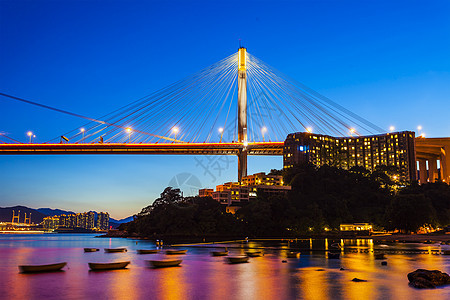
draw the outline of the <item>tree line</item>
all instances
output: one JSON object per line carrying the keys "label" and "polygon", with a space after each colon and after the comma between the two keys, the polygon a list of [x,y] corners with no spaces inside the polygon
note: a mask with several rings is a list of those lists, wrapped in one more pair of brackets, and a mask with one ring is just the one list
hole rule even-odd
{"label": "tree line", "polygon": [[259,192],[257,198],[240,208],[234,215],[226,212],[224,207],[210,197],[182,197],[181,190],[168,187],[162,192],[161,196],[135,216],[135,220],[119,228],[145,237],[164,236],[182,236],[201,237],[216,236],[283,237],[313,234],[320,234],[327,230],[336,231],[341,223],[352,223],[363,222],[372,223],[376,229],[399,230],[403,232],[415,232],[422,226],[428,224],[436,228],[450,225],[450,186],[441,182],[419,185],[415,182],[409,183],[398,181],[397,170],[392,167],[380,166],[373,173],[359,166],[346,170],[326,165],[319,168],[309,164],[285,170],[272,170],[270,174],[282,174],[285,182],[291,185],[291,190],[285,194],[267,195]]}

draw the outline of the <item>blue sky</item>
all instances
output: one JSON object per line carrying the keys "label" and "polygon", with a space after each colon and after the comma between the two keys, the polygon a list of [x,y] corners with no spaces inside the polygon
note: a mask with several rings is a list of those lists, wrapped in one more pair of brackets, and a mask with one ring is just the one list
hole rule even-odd
{"label": "blue sky", "polygon": [[[251,54],[383,128],[393,125],[399,130],[414,130],[421,124],[427,137],[450,136],[450,86],[450,1],[142,1],[2,1],[0,7],[0,91],[85,115],[97,117],[187,76],[237,51],[239,38]],[[198,179],[197,186],[212,187],[223,182],[237,180],[236,158],[151,156],[0,156],[0,206],[21,205],[33,207],[52,207],[76,211],[93,210],[107,210],[116,218],[126,217],[152,202],[175,176],[185,173],[194,174]],[[26,142],[26,131],[31,130],[37,134],[36,141],[46,141],[85,123],[80,119],[0,98],[0,131]],[[251,157],[249,163],[249,173],[282,167],[282,157]]]}

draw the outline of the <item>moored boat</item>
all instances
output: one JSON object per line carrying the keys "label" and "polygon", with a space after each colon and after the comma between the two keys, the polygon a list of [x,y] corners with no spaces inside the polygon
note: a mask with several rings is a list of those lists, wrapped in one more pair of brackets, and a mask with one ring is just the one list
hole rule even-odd
{"label": "moored boat", "polygon": [[96,252],[100,250],[97,248],[84,248],[84,252]]}
{"label": "moored boat", "polygon": [[156,268],[173,267],[178,266],[181,264],[182,260],[148,260],[149,264],[153,267]]}
{"label": "moored boat", "polygon": [[300,252],[288,252],[287,254],[287,258],[300,258]]}
{"label": "moored boat", "polygon": [[385,254],[383,253],[375,253],[374,256],[375,259],[385,259]]}
{"label": "moored boat", "polygon": [[141,249],[137,250],[137,253],[140,254],[155,254],[159,252],[161,250],[157,249]]}
{"label": "moored boat", "polygon": [[340,257],[340,252],[328,252],[328,259],[339,259]]}
{"label": "moored boat", "polygon": [[170,249],[168,250],[166,250],[166,254],[169,255],[173,255],[186,254],[188,250],[186,249],[182,250]]}
{"label": "moored boat", "polygon": [[228,256],[227,259],[228,263],[233,264],[243,263],[247,263],[249,259],[249,257],[247,256]]}
{"label": "moored boat", "polygon": [[106,248],[103,250],[107,253],[112,253],[123,252],[127,252],[127,249],[125,248]]}
{"label": "moored boat", "polygon": [[228,251],[228,250],[224,251],[212,251],[211,254],[213,256],[227,256],[229,252]]}
{"label": "moored boat", "polygon": [[59,271],[68,263],[65,262],[61,263],[43,265],[20,265],[19,268],[20,272],[25,273],[50,272]]}
{"label": "moored boat", "polygon": [[103,270],[110,270],[123,269],[131,262],[129,261],[124,261],[126,262],[122,262],[104,263],[88,263],[90,269],[94,271]]}
{"label": "moored boat", "polygon": [[247,251],[246,254],[249,257],[258,257],[262,256],[262,251]]}

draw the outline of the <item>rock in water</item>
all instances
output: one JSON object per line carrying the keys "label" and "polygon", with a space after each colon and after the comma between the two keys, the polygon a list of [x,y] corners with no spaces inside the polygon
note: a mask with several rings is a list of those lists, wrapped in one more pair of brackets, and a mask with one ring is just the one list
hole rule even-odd
{"label": "rock in water", "polygon": [[450,284],[450,276],[446,273],[437,270],[433,270],[417,269],[417,270],[408,274],[407,276],[411,286],[418,288],[435,288],[436,286],[440,286]]}
{"label": "rock in water", "polygon": [[353,278],[352,281],[355,282],[367,282],[367,280],[365,280],[357,278]]}

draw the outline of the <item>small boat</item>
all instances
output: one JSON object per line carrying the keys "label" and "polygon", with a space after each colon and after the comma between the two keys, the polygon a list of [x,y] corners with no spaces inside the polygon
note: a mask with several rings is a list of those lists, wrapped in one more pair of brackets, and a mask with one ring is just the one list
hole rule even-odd
{"label": "small boat", "polygon": [[61,263],[43,265],[20,265],[19,268],[20,272],[25,273],[50,272],[59,271],[68,263],[65,262]]}
{"label": "small boat", "polygon": [[124,269],[130,262],[131,261],[127,261],[123,262],[105,263],[88,263],[90,269],[94,271],[103,270],[109,270]]}
{"label": "small boat", "polygon": [[174,249],[170,250],[166,250],[166,254],[169,255],[173,255],[186,254],[188,250],[187,249],[183,250],[177,250]]}
{"label": "small boat", "polygon": [[262,251],[249,251],[245,253],[247,254],[246,255],[249,257],[258,257],[262,256]]}
{"label": "small boat", "polygon": [[227,259],[228,263],[233,264],[243,263],[247,263],[249,259],[249,257],[247,256],[228,256]]}
{"label": "small boat", "polygon": [[227,256],[229,252],[227,251],[229,250],[224,250],[226,251],[212,251],[211,254],[213,256]]}
{"label": "small boat", "polygon": [[288,252],[287,254],[287,258],[300,258],[300,252]]}
{"label": "small boat", "polygon": [[379,259],[384,259],[386,258],[384,253],[375,253],[374,256],[374,258],[378,260]]}
{"label": "small boat", "polygon": [[182,260],[149,260],[148,262],[152,267],[157,268],[173,267],[178,266],[181,264]]}
{"label": "small boat", "polygon": [[84,252],[96,252],[100,250],[97,248],[84,248]]}
{"label": "small boat", "polygon": [[127,249],[125,248],[106,248],[103,250],[107,253],[112,253],[123,252],[127,252]]}
{"label": "small boat", "polygon": [[141,254],[155,254],[159,252],[161,250],[157,249],[141,249],[136,251],[138,252],[136,253]]}
{"label": "small boat", "polygon": [[340,253],[338,252],[328,252],[328,259],[339,259],[340,257]]}

